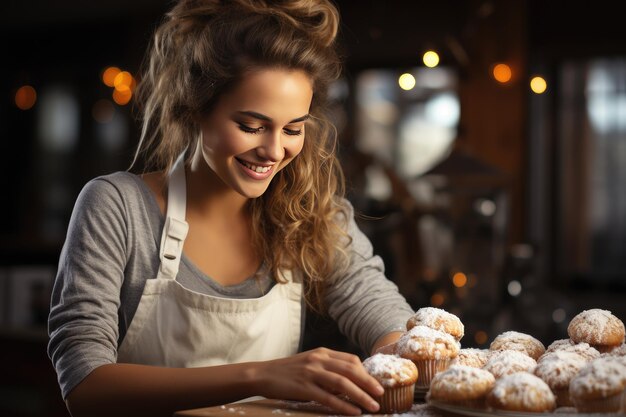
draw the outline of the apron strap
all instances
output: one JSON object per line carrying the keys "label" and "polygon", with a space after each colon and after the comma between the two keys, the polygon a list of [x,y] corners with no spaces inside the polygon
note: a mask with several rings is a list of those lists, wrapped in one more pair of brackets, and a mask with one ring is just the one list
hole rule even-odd
{"label": "apron strap", "polygon": [[176,161],[170,172],[168,180],[168,197],[166,217],[161,238],[160,253],[160,265],[157,278],[175,279],[179,269],[179,265],[182,254],[184,242],[188,231],[188,224],[185,220],[186,208],[186,184],[184,164],[185,156],[185,152],[183,152]]}

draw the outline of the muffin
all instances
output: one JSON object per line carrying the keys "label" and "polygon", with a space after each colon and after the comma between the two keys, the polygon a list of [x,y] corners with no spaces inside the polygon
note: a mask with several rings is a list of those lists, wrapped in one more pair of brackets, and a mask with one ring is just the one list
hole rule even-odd
{"label": "muffin", "polygon": [[456,358],[451,361],[450,366],[457,365],[461,365],[468,366],[476,368],[482,368],[487,362],[492,352],[489,349],[463,348],[461,348]]}
{"label": "muffin", "polygon": [[625,341],[625,328],[623,322],[607,310],[593,309],[583,311],[574,317],[570,322],[567,331],[571,340],[577,343],[585,342],[597,349],[601,353],[607,352],[620,346]]}
{"label": "muffin", "polygon": [[497,336],[490,345],[489,349],[492,351],[513,350],[522,352],[536,360],[545,352],[545,347],[539,340],[527,334],[514,331],[507,331]]}
{"label": "muffin", "polygon": [[444,332],[451,335],[458,341],[464,336],[464,326],[461,321],[457,316],[442,309],[431,307],[425,307],[419,309],[413,316],[408,319],[406,326],[408,331],[415,327],[421,325],[440,331]]}
{"label": "muffin", "polygon": [[616,347],[607,352],[602,354],[601,356],[607,356],[622,357],[626,358],[626,344],[622,344],[622,345]]}
{"label": "muffin", "polygon": [[404,412],[411,409],[413,402],[415,384],[417,379],[418,373],[416,366],[412,361],[393,355],[388,355],[379,353],[368,358],[363,362],[363,366],[369,374],[379,381],[383,387],[385,392],[382,396],[375,398],[380,404],[380,413],[391,414]]}
{"label": "muffin", "polygon": [[616,412],[621,410],[626,384],[626,364],[618,358],[614,357],[602,357],[592,361],[583,368],[572,380],[570,384],[570,397],[579,412],[591,413],[600,412]]}
{"label": "muffin", "polygon": [[555,397],[547,384],[537,376],[526,372],[520,372],[508,375],[496,380],[494,387],[487,397],[487,404],[492,408],[499,410],[530,412],[551,412],[555,409],[556,405]]}
{"label": "muffin", "polygon": [[546,382],[556,397],[557,406],[564,407],[568,407],[573,405],[570,399],[569,392],[569,386],[571,381],[578,373],[583,368],[587,365],[587,360],[582,356],[576,353],[564,351],[556,351],[543,355],[539,360],[535,369],[534,374]]}
{"label": "muffin", "polygon": [[563,340],[558,340],[549,345],[544,354],[537,361],[541,360],[543,356],[546,356],[554,352],[569,352],[578,354],[584,358],[588,362],[601,356],[599,351],[588,344],[584,342],[580,343],[576,343],[568,339],[561,339]]}
{"label": "muffin", "polygon": [[412,328],[401,336],[396,343],[395,351],[397,355],[414,362],[418,370],[418,379],[416,385],[419,388],[428,388],[432,379],[435,374],[448,368],[451,360],[457,356],[460,348],[458,343],[452,335],[421,325]]}
{"label": "muffin", "polygon": [[521,352],[513,350],[505,350],[492,353],[489,359],[483,368],[485,370],[493,374],[496,379],[498,379],[511,374],[524,371],[524,372],[533,373],[537,364],[535,360],[529,356]]}
{"label": "muffin", "polygon": [[455,365],[439,373],[432,379],[430,387],[426,397],[427,401],[433,400],[460,406],[476,408],[485,408],[485,400],[487,395],[492,389],[495,383],[495,378],[491,373],[474,367],[459,365]]}

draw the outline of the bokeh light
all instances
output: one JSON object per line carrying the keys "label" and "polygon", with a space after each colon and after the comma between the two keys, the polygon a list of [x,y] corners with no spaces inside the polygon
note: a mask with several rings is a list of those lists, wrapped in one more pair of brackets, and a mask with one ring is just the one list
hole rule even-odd
{"label": "bokeh light", "polygon": [[431,306],[435,307],[439,307],[443,305],[445,301],[445,295],[441,292],[436,292],[431,296],[430,303],[431,301]]}
{"label": "bokeh light", "polygon": [[501,83],[506,83],[510,81],[512,77],[512,70],[508,65],[503,63],[499,63],[493,67],[492,74],[495,80]]}
{"label": "bokeh light", "polygon": [[404,73],[399,77],[398,82],[399,86],[404,90],[410,90],[414,88],[416,84],[416,80],[415,80],[414,76],[408,73]]}
{"label": "bokeh light", "polygon": [[439,63],[440,59],[438,54],[434,51],[430,50],[426,52],[425,52],[423,56],[423,62],[427,67],[432,68],[436,67]]}
{"label": "bokeh light", "polygon": [[474,338],[475,342],[480,345],[484,345],[488,340],[488,336],[486,332],[481,330],[480,330],[475,333]]}
{"label": "bokeh light", "polygon": [[536,76],[531,79],[530,83],[530,87],[533,92],[537,94],[541,94],[545,92],[547,88],[547,83],[544,78],[540,76]]}
{"label": "bokeh light", "polygon": [[37,99],[37,95],[36,91],[31,85],[26,85],[21,87],[16,91],[15,98],[15,103],[18,108],[22,110],[28,110],[32,108],[35,104]]}
{"label": "bokeh light", "polygon": [[467,283],[468,280],[466,275],[462,272],[458,272],[453,275],[452,281],[454,286],[458,288],[464,287]]}
{"label": "bokeh light", "polygon": [[102,80],[104,84],[110,87],[114,87],[114,81],[117,76],[121,71],[118,67],[116,67],[112,66],[105,69],[102,74]]}

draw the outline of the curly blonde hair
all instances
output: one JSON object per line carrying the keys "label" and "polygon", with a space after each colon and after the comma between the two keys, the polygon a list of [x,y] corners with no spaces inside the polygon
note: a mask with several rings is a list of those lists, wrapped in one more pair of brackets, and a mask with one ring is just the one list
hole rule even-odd
{"label": "curly blonde hair", "polygon": [[306,301],[314,310],[323,311],[323,298],[325,287],[330,279],[347,265],[347,217],[342,198],[344,194],[344,178],[336,156],[337,133],[327,116],[327,88],[341,74],[341,64],[335,46],[339,17],[337,10],[329,0],[181,0],[173,7],[155,33],[138,89],[137,102],[143,119],[141,137],[132,167],[141,158],[144,162],[144,170],[160,170],[168,172],[177,156],[187,148],[194,149],[200,130],[196,116],[209,114],[221,95],[231,90],[250,71],[266,68],[278,68],[304,71],[311,80],[314,92],[304,146],[298,157],[276,174],[266,192],[248,203],[254,246],[277,282],[285,282],[279,271],[286,269],[299,272],[303,279]]}

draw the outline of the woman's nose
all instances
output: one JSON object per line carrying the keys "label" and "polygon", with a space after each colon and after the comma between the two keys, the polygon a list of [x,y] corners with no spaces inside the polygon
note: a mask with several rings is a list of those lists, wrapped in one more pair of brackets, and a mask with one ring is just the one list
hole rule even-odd
{"label": "woman's nose", "polygon": [[280,130],[276,131],[268,130],[266,134],[264,135],[261,143],[257,150],[258,155],[263,159],[274,162],[279,161],[283,159],[285,154],[285,150],[282,143],[282,133]]}

